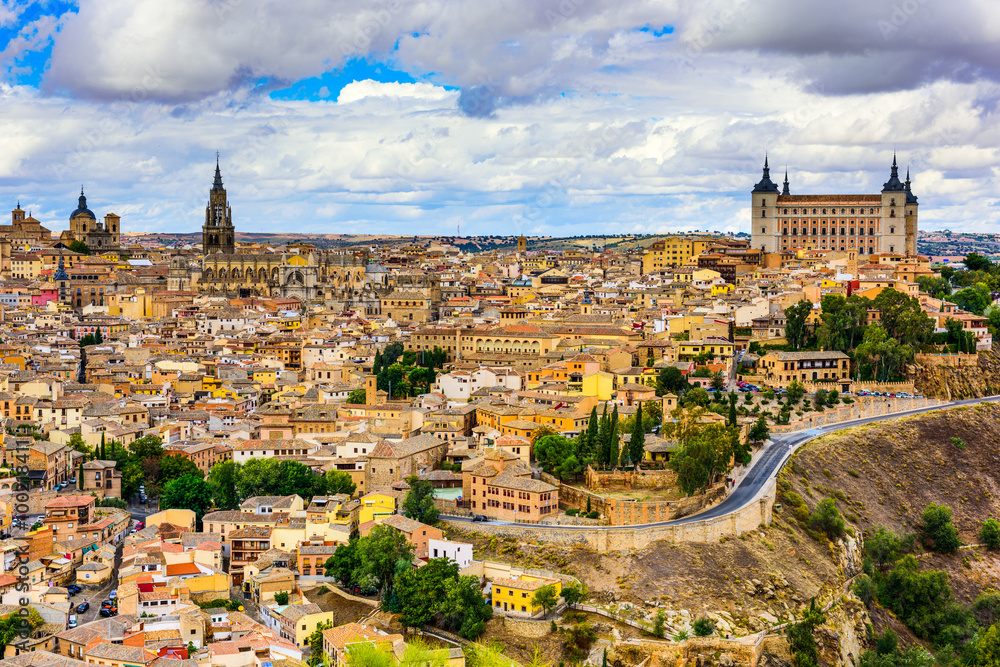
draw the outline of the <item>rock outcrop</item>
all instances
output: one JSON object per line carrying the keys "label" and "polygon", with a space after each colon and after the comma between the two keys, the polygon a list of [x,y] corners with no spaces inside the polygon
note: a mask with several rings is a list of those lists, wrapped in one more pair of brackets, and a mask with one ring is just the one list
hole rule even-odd
{"label": "rock outcrop", "polygon": [[907,377],[913,381],[917,392],[930,397],[952,400],[980,397],[997,393],[1000,389],[1000,352],[996,348],[980,352],[978,355],[917,355],[914,364],[907,367]]}

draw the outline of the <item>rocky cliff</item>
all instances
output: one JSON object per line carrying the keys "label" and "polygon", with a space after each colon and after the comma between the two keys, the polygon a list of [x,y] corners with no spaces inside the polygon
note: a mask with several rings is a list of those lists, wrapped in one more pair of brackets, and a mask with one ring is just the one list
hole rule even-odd
{"label": "rocky cliff", "polygon": [[917,392],[932,397],[953,400],[985,396],[1000,392],[1000,350],[994,349],[981,352],[975,357],[971,355],[917,355],[915,363],[907,368],[907,378],[913,381]]}

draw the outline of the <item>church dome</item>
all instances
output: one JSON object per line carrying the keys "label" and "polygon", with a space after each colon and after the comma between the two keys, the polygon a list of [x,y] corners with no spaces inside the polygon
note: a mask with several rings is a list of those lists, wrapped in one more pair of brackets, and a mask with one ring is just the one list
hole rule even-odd
{"label": "church dome", "polygon": [[81,187],[81,194],[78,201],[78,207],[70,216],[71,219],[81,216],[96,220],[96,216],[87,206],[87,202]]}

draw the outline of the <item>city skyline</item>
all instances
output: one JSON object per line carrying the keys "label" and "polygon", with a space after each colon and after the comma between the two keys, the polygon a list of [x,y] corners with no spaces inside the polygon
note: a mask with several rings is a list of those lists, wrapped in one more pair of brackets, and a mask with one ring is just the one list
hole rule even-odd
{"label": "city skyline", "polygon": [[921,199],[923,230],[995,231],[997,131],[991,122],[998,97],[996,19],[978,2],[960,2],[964,11],[948,11],[918,2],[816,9],[781,1],[700,3],[698,7],[638,2],[605,7],[579,2],[527,3],[507,9],[380,3],[359,6],[301,2],[291,12],[229,0],[172,3],[5,2],[0,13],[4,40],[0,121],[7,137],[0,192],[12,209],[17,201],[44,224],[66,223],[81,182],[96,213],[122,215],[122,232],[198,232],[218,150],[236,228],[244,232],[281,232],[292,221],[302,232],[425,234],[518,234],[667,233],[693,229],[750,232],[750,193],[766,153],[776,174],[787,168],[793,194],[877,192],[894,149]]}

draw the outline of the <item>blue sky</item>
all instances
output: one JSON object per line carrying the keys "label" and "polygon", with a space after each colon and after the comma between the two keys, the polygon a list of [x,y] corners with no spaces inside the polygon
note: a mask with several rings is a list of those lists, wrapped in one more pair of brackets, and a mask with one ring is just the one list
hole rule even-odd
{"label": "blue sky", "polygon": [[122,214],[124,230],[199,231],[218,150],[238,229],[257,231],[424,233],[561,234],[679,231],[689,229],[747,230],[749,194],[767,150],[776,172],[788,167],[793,193],[875,193],[886,178],[893,149],[910,169],[921,205],[921,227],[996,231],[999,129],[995,121],[1000,75],[1000,16],[980,0],[906,5],[849,0],[829,6],[785,0],[634,0],[599,4],[580,0],[513,0],[503,3],[385,0],[42,0],[0,0],[3,80],[0,84],[0,128],[6,143],[0,158],[0,190],[12,207],[18,199],[51,229],[61,229],[83,182],[94,212]]}

